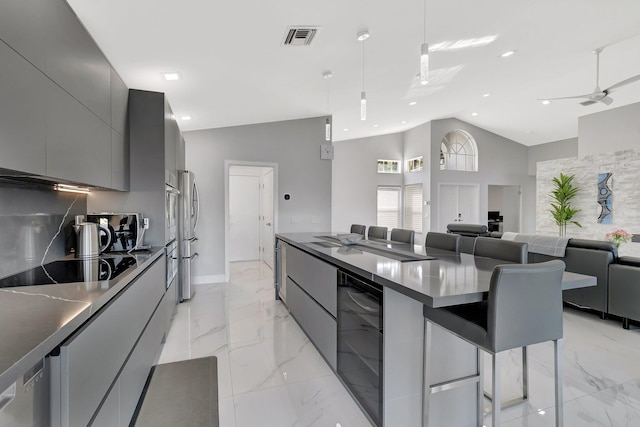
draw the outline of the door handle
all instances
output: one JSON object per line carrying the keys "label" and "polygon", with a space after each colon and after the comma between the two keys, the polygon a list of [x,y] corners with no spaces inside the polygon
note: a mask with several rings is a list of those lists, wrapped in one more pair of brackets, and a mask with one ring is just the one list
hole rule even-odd
{"label": "door handle", "polygon": [[264,225],[271,226],[271,223],[269,222]]}

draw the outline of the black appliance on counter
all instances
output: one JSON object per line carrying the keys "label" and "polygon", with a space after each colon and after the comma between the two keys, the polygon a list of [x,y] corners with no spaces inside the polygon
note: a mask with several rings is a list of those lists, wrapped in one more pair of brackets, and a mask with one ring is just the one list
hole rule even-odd
{"label": "black appliance on counter", "polygon": [[382,286],[358,278],[339,270],[338,275],[337,306],[337,373],[353,395],[375,423],[382,426],[383,400],[383,297]]}

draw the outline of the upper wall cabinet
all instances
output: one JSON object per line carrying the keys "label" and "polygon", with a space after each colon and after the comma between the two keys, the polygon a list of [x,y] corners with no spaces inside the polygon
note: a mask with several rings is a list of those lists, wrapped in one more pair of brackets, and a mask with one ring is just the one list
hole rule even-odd
{"label": "upper wall cabinet", "polygon": [[45,173],[45,96],[48,79],[44,75],[11,49],[4,43],[0,41],[0,68],[2,72],[0,80],[0,167],[41,175]]}
{"label": "upper wall cabinet", "polygon": [[109,126],[56,85],[50,82],[47,89],[46,152],[46,176],[108,188],[112,186],[112,130]]}
{"label": "upper wall cabinet", "polygon": [[116,131],[122,135],[126,135],[128,92],[128,88],[112,67],[111,70],[111,76],[110,80],[111,92],[111,127]]}
{"label": "upper wall cabinet", "polygon": [[43,24],[47,7],[43,7],[45,2],[38,0],[2,0],[0,3],[0,39],[6,43],[18,52],[25,58],[41,70],[44,70],[45,56],[45,30]]}
{"label": "upper wall cabinet", "polygon": [[45,73],[54,81],[106,123],[111,124],[111,105],[110,96],[111,68],[109,63],[96,44],[87,32],[67,3],[63,1],[49,0],[42,3],[48,12],[45,25],[46,33]]}

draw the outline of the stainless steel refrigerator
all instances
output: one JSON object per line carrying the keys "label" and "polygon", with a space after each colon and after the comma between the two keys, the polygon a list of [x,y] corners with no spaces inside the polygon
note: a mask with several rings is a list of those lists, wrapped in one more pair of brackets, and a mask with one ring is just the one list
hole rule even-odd
{"label": "stainless steel refrigerator", "polygon": [[188,300],[194,296],[194,288],[191,283],[192,263],[198,255],[196,248],[196,244],[198,240],[196,233],[199,211],[199,203],[197,186],[193,172],[187,171],[180,171],[179,175],[180,197],[180,213],[179,217],[180,225],[181,253],[180,301]]}

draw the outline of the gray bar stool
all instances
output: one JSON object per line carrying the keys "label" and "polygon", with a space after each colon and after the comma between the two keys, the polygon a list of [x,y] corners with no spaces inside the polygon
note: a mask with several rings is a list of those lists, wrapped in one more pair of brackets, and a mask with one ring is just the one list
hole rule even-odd
{"label": "gray bar stool", "polygon": [[396,228],[391,230],[390,236],[390,240],[393,241],[403,243],[407,243],[411,245],[414,245],[415,232],[412,230]]}
{"label": "gray bar stool", "polygon": [[[477,347],[479,363],[478,374],[473,378],[461,378],[458,383],[467,383],[472,379],[477,381],[478,411],[478,425],[483,426],[483,388],[480,349],[492,354],[492,396],[493,426],[499,426],[501,407],[500,403],[501,391],[499,353],[508,350],[547,341],[554,341],[556,426],[561,427],[563,423],[563,407],[561,361],[561,348],[563,332],[562,303],[562,280],[565,264],[557,259],[548,262],[524,265],[520,264],[499,265],[494,268],[490,282],[489,298],[485,301],[446,308],[434,308],[424,305],[423,312],[425,323],[424,372],[423,401],[423,426],[428,426],[430,394],[439,390],[432,386],[430,379],[431,345],[430,341],[432,324],[439,325],[464,340]],[[456,386],[452,382],[449,387]]]}
{"label": "gray bar stool", "polygon": [[350,233],[356,233],[361,235],[364,237],[365,235],[366,227],[365,225],[353,224],[352,224],[350,229]]}
{"label": "gray bar stool", "polygon": [[369,239],[381,239],[386,240],[387,236],[387,227],[374,226],[370,226],[369,229],[367,237]]}
{"label": "gray bar stool", "polygon": [[436,232],[428,232],[426,236],[425,243],[425,247],[428,251],[429,248],[437,249],[454,252],[459,255],[460,251],[460,240],[461,236],[457,234],[444,233]]}

